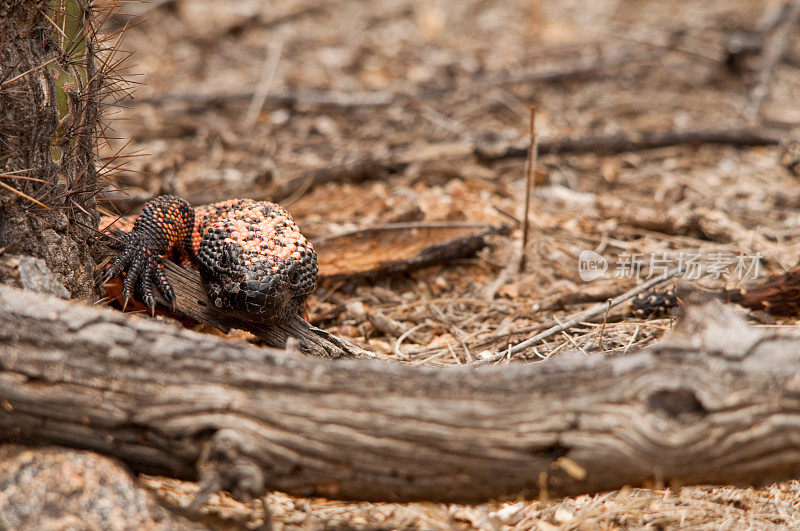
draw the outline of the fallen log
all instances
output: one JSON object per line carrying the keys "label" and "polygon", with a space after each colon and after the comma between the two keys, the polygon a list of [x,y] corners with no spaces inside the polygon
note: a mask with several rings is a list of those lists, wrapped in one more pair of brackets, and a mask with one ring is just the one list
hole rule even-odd
{"label": "fallen log", "polygon": [[134,470],[202,481],[206,488],[225,488],[239,494],[261,495],[265,489],[346,499],[475,502],[506,496],[572,495],[651,483],[756,483],[796,476],[800,470],[800,441],[796,427],[800,419],[800,336],[753,329],[718,303],[692,309],[671,338],[652,348],[622,356],[566,354],[545,363],[472,369],[429,369],[357,360],[331,361],[237,342],[0,285],[0,441],[64,445],[116,456]]}

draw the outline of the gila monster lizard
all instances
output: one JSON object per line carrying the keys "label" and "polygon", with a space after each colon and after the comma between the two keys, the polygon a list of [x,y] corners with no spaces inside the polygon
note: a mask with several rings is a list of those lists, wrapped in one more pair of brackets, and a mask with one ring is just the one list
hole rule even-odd
{"label": "gila monster lizard", "polygon": [[247,199],[236,199],[193,208],[183,199],[165,194],[149,201],[131,227],[120,227],[110,247],[121,252],[106,271],[103,283],[124,272],[123,292],[126,302],[135,294],[151,309],[155,307],[154,288],[158,288],[167,300],[174,301],[174,291],[164,273],[162,260],[168,257],[184,263],[188,261],[198,267],[212,302],[221,312],[252,321],[267,322],[280,321],[298,313],[302,304],[316,288],[318,276],[317,256],[312,244],[304,237],[288,212],[277,204]]}

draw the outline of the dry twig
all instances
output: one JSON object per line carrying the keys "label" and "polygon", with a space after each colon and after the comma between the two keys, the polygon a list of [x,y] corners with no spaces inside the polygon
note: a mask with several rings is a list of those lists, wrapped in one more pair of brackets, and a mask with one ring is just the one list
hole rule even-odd
{"label": "dry twig", "polygon": [[538,152],[537,147],[537,139],[535,126],[536,106],[531,104],[530,109],[530,122],[529,143],[525,174],[525,199],[522,243],[521,256],[519,266],[519,271],[523,272],[526,266],[527,250],[530,225],[530,209],[531,197],[533,186],[533,175],[535,171]]}
{"label": "dry twig", "polygon": [[519,352],[545,339],[568,329],[583,321],[590,319],[607,311],[612,307],[616,306],[657,285],[682,273],[684,267],[677,267],[652,280],[646,282],[626,292],[604,304],[600,304],[586,311],[573,316],[563,323],[554,326],[516,345],[512,346],[490,357],[476,361],[472,365],[477,366],[495,362]]}
{"label": "dry twig", "polygon": [[[778,145],[783,137],[778,133],[751,127],[739,127],[728,129],[707,129],[680,131],[638,131],[574,138],[560,138],[540,141],[537,151],[542,154],[557,153],[593,153],[610,154],[659,148],[680,145],[722,144],[738,146]],[[511,158],[519,158],[527,156],[527,146],[485,146],[477,145],[474,151],[479,160],[488,163]]]}

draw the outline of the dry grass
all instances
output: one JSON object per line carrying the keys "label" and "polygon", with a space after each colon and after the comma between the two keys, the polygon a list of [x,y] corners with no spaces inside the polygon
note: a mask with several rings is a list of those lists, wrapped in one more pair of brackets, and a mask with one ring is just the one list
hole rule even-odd
{"label": "dry grass", "polygon": [[[594,495],[550,501],[492,503],[476,506],[450,505],[427,503],[394,504],[378,503],[347,503],[315,498],[294,498],[278,493],[270,494],[266,500],[275,523],[285,529],[353,528],[362,529],[484,529],[511,531],[569,529],[627,529],[650,528],[754,529],[793,528],[800,525],[800,482],[793,481],[773,485],[762,490],[717,486],[684,487],[676,491],[660,489],[627,489]],[[245,504],[222,494],[214,496],[205,511],[223,523],[247,527],[258,526],[262,512],[262,500]],[[173,504],[194,495],[198,490],[195,484],[146,476],[141,481]]]}

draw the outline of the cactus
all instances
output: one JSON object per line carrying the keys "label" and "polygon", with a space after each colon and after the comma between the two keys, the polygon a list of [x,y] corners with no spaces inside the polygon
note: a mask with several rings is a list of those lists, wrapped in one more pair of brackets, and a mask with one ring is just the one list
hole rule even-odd
{"label": "cactus", "polygon": [[108,1],[101,9],[89,0],[4,0],[0,5],[0,251],[41,257],[74,297],[87,298],[95,297],[94,262],[90,248],[96,234],[97,220],[96,194],[101,190],[97,146],[102,137],[100,124],[101,102],[117,93],[111,72],[116,65],[114,36],[101,33],[100,26],[109,12]]}

